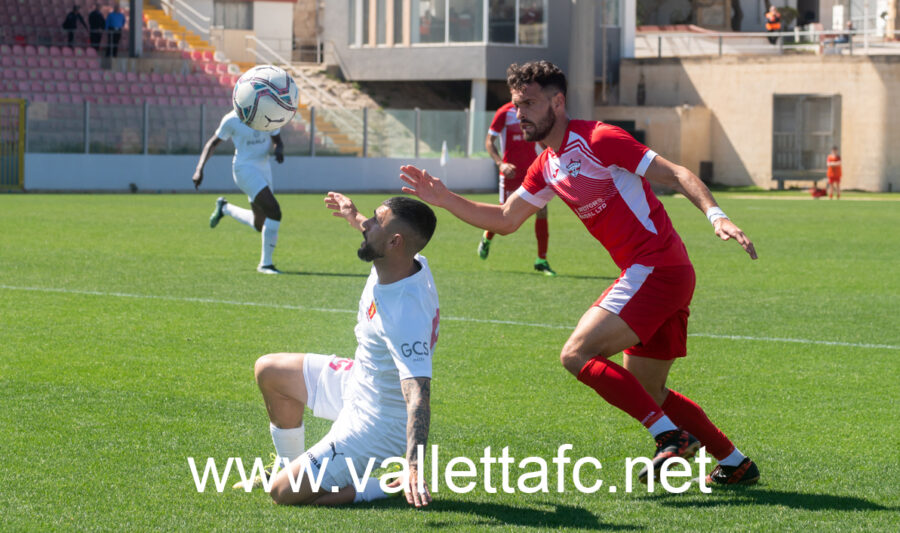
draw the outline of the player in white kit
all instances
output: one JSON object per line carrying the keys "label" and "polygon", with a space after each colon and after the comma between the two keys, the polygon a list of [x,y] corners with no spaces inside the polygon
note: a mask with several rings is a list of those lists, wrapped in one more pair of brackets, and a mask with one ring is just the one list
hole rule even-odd
{"label": "player in white kit", "polygon": [[[418,508],[432,501],[427,489],[420,493],[416,487],[421,463],[416,446],[426,446],[430,421],[430,387],[433,351],[438,338],[439,307],[437,294],[427,260],[419,254],[433,234],[436,223],[434,212],[421,201],[404,197],[392,197],[379,206],[371,219],[359,213],[348,197],[330,191],[325,199],[326,206],[364,234],[364,240],[357,253],[361,260],[374,262],[359,303],[355,332],[358,343],[354,360],[319,354],[279,353],[260,356],[255,365],[255,377],[263,396],[270,421],[270,430],[278,457],[290,460],[290,464],[275,476],[270,493],[275,503],[329,505],[375,500],[387,496],[373,477],[358,493],[347,460],[351,461],[360,480],[371,457],[376,469],[385,458],[406,456],[410,473],[405,488],[408,502]],[[323,440],[305,449],[303,417],[305,405],[317,416],[335,421]],[[306,472],[322,480],[318,491],[314,490]],[[297,492],[291,488],[290,477],[304,479]]]}
{"label": "player in white kit", "polygon": [[217,130],[205,145],[192,179],[197,189],[202,182],[204,165],[222,141],[231,139],[235,147],[233,162],[233,178],[238,187],[247,195],[251,205],[250,210],[228,203],[224,197],[218,197],[214,211],[210,218],[210,227],[214,229],[225,214],[255,229],[262,234],[262,248],[261,259],[256,271],[267,274],[280,274],[273,264],[272,255],[277,242],[280,223],[282,217],[279,204],[274,196],[272,174],[269,162],[269,152],[273,143],[275,160],[279,163],[284,161],[283,146],[279,129],[269,132],[257,131],[242,123],[233,110],[223,117]]}

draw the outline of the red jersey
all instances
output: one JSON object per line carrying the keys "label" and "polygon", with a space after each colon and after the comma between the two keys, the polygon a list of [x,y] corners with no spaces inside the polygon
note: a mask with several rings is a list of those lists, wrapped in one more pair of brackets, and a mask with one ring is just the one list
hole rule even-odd
{"label": "red jersey", "polygon": [[500,151],[503,156],[502,161],[510,163],[516,166],[516,172],[515,181],[520,181],[524,178],[528,168],[534,161],[541,150],[537,143],[525,141],[522,132],[515,108],[511,102],[501,107],[496,113],[490,126],[489,133],[500,138]]}
{"label": "red jersey", "polygon": [[624,270],[632,265],[657,266],[689,265],[690,261],[683,243],[674,229],[666,212],[643,176],[656,154],[618,127],[594,121],[571,120],[558,154],[547,148],[529,168],[519,194],[525,200],[538,207],[546,205],[554,195],[559,196],[582,221],[588,230],[607,250],[616,264]]}
{"label": "red jersey", "polygon": [[842,173],[841,164],[841,160],[840,156],[829,154],[827,158],[827,178],[832,179],[837,179],[841,178]]}

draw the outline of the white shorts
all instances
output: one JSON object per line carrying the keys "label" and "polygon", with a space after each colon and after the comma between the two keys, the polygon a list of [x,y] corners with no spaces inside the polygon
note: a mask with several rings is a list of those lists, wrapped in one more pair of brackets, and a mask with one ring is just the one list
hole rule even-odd
{"label": "white shorts", "polygon": [[321,468],[325,464],[325,471],[322,475],[322,490],[329,491],[334,487],[341,488],[354,483],[347,459],[353,464],[357,477],[361,480],[370,460],[374,458],[373,469],[378,468],[383,460],[389,457],[404,457],[406,449],[406,419],[375,417],[358,409],[345,401],[353,360],[340,358],[334,355],[306,354],[303,365],[303,372],[308,394],[308,404],[315,416],[335,421],[328,433],[318,442],[311,447],[298,459],[309,463],[314,476],[318,476]]}
{"label": "white shorts", "polygon": [[236,185],[247,195],[251,203],[261,190],[268,186],[274,193],[271,167],[267,160],[264,162],[245,162],[237,164],[233,164],[233,178]]}

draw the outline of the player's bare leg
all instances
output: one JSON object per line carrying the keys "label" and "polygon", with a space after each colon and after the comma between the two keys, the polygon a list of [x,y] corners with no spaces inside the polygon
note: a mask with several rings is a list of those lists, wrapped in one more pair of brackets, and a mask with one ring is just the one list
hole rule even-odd
{"label": "player's bare leg", "polygon": [[[652,469],[643,469],[638,476],[642,482],[661,468],[664,461],[672,457],[691,457],[699,447],[699,443],[686,432],[678,428],[634,375],[625,368],[609,360],[609,357],[639,343],[639,337],[619,316],[599,307],[592,307],[583,316],[562,350],[561,359],[563,365],[581,381],[592,388],[609,403],[641,422],[657,442]],[[665,385],[665,378],[660,382]]]}
{"label": "player's bare leg", "polygon": [[[282,353],[275,353],[262,356],[257,360],[254,368],[255,378],[263,397],[270,423],[270,431],[276,451],[276,461],[281,465],[283,460],[292,461],[303,454],[305,450],[305,429],[303,423],[304,408],[307,403],[308,392],[303,373],[303,362],[306,354]],[[277,469],[274,464],[267,468],[267,475]],[[263,480],[258,478],[253,481],[253,486],[259,486]],[[243,483],[239,483],[234,485],[235,489],[243,488]]]}
{"label": "player's bare leg", "polygon": [[552,270],[547,260],[547,250],[549,237],[548,224],[548,211],[546,205],[535,214],[535,235],[537,242],[537,258],[534,265],[535,270],[549,276],[556,276],[556,272]]}
{"label": "player's bare leg", "polygon": [[257,270],[262,273],[273,274],[281,273],[274,267],[272,255],[278,239],[278,232],[282,215],[280,206],[269,187],[264,187],[256,196],[251,203],[254,216],[253,224],[256,230],[262,233],[262,246],[261,259]]}

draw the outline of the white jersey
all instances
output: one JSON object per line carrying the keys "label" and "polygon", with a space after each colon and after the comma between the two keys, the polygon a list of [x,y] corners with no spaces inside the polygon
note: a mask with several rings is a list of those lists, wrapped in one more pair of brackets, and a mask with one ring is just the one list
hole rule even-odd
{"label": "white jersey", "polygon": [[269,151],[272,144],[271,137],[280,133],[280,128],[270,132],[256,131],[240,121],[233,109],[223,117],[215,133],[218,138],[222,140],[231,139],[235,147],[233,162],[235,166],[245,163],[267,163]]}
{"label": "white jersey", "polygon": [[355,330],[358,343],[345,400],[359,410],[377,416],[406,419],[406,403],[401,390],[400,380],[415,377],[432,377],[432,353],[438,338],[439,322],[439,303],[434,281],[425,257],[416,254],[416,259],[421,266],[420,270],[411,276],[387,285],[378,283],[377,273],[373,267],[359,302],[358,321]]}

